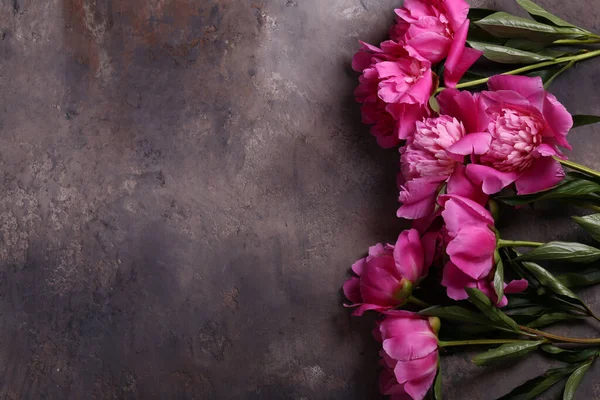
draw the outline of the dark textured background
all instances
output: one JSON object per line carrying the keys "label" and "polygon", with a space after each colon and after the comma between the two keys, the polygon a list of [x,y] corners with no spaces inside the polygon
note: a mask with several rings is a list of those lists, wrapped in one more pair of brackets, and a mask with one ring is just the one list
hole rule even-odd
{"label": "dark textured background", "polygon": [[[377,241],[393,241],[402,225],[395,217],[397,152],[380,150],[363,125],[352,96],[357,77],[349,66],[359,38],[373,42],[383,39],[398,0],[0,0],[0,399],[113,399],[376,399],[376,348],[370,336],[370,320],[353,320],[341,306],[340,287],[352,262]],[[486,371],[470,366],[468,353],[443,359],[447,400],[492,399],[545,369],[546,361],[539,359]],[[568,73],[552,88],[573,113],[600,113],[597,93],[600,61],[595,59]],[[535,213],[519,212],[506,236],[533,239],[586,239],[568,219],[542,209]],[[600,32],[600,12],[588,0],[540,2],[569,21]],[[573,158],[600,168],[598,127],[588,127],[572,133]],[[579,399],[600,399],[600,367],[593,369],[583,383]],[[477,1],[472,5],[514,10],[512,1]],[[600,293],[586,298],[600,311]],[[577,335],[599,334],[581,326]]]}

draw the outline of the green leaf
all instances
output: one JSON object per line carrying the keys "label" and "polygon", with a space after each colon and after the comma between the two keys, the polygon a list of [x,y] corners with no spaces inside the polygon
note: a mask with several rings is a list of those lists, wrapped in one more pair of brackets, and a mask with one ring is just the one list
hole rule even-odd
{"label": "green leaf", "polygon": [[459,306],[448,306],[444,307],[438,306],[433,306],[419,312],[420,315],[437,317],[442,319],[479,324],[484,325],[489,325],[488,319],[483,315]]}
{"label": "green leaf", "polygon": [[555,59],[552,57],[542,55],[528,51],[513,48],[495,44],[478,42],[474,41],[468,41],[469,45],[475,49],[483,52],[484,57],[491,61],[504,64],[530,64],[545,61],[550,61]]}
{"label": "green leaf", "polygon": [[575,397],[575,393],[581,381],[593,363],[593,359],[582,365],[576,370],[572,374],[567,381],[563,395],[563,400],[573,400]]}
{"label": "green leaf", "polygon": [[567,27],[578,28],[573,25],[550,13],[530,0],[517,0],[517,3],[531,15],[536,20],[544,23],[548,22],[560,27]]}
{"label": "green leaf", "polygon": [[573,115],[573,127],[571,128],[575,128],[591,124],[594,124],[600,122],[600,116],[590,115]]}
{"label": "green leaf", "polygon": [[[533,306],[525,307],[521,307],[507,310],[505,307],[504,312],[510,316],[524,316],[537,318],[547,312],[548,308],[544,306],[535,305]],[[509,306],[510,304],[512,302],[509,302]]]}
{"label": "green leaf", "polygon": [[600,259],[600,250],[594,247],[574,242],[550,242],[532,250],[525,254],[517,258],[517,260],[531,260],[535,261],[540,260],[561,260],[573,263],[591,263]]}
{"label": "green leaf", "polygon": [[564,312],[552,312],[543,315],[534,321],[526,325],[531,328],[539,328],[547,326],[558,322],[575,319],[584,319],[585,317]]}
{"label": "green leaf", "polygon": [[518,324],[513,319],[509,317],[496,307],[486,295],[479,290],[474,288],[466,288],[470,301],[478,308],[496,325],[501,328],[515,332],[519,332]]}
{"label": "green leaf", "polygon": [[516,388],[508,394],[497,400],[532,400],[551,387],[571,374],[578,366],[569,366],[564,368],[551,369],[547,371],[542,375],[538,377],[528,381]]}
{"label": "green leaf", "polygon": [[478,21],[475,24],[495,36],[509,39],[518,38],[522,38],[534,41],[541,41],[549,43],[555,40],[566,38],[576,38],[584,36],[586,34],[576,28],[556,27],[527,19],[511,15],[504,12],[497,12]]}
{"label": "green leaf", "polygon": [[538,281],[545,287],[551,290],[556,294],[573,300],[579,304],[584,304],[580,298],[577,295],[564,285],[553,275],[548,271],[539,265],[534,263],[528,262],[522,262],[523,267],[533,274]]}
{"label": "green leaf", "polygon": [[546,48],[546,44],[534,41],[523,39],[515,38],[517,39],[510,39],[504,43],[505,46],[513,48],[530,52],[538,53],[542,51]]}
{"label": "green leaf", "polygon": [[581,350],[570,350],[557,347],[553,345],[546,344],[541,346],[540,345],[540,349],[554,358],[559,361],[567,363],[579,363],[589,359],[597,355],[599,351],[598,348],[589,348]]}
{"label": "green leaf", "polygon": [[504,266],[501,258],[496,251],[498,261],[496,267],[493,284],[494,284],[494,288],[498,301],[498,305],[504,297]]}
{"label": "green leaf", "polygon": [[496,362],[510,360],[522,357],[534,351],[544,342],[543,340],[535,341],[526,340],[520,342],[505,344],[497,348],[475,356],[472,361],[479,366],[484,366]]}
{"label": "green leaf", "polygon": [[529,195],[513,196],[507,196],[499,197],[498,199],[506,204],[515,206],[522,205],[542,200],[574,198],[600,192],[600,185],[589,180],[581,179],[570,179],[564,181],[554,188],[541,192]]}
{"label": "green leaf", "polygon": [[441,364],[438,368],[437,376],[436,376],[433,388],[434,399],[437,400],[442,400],[442,373]]}
{"label": "green leaf", "polygon": [[597,241],[600,241],[600,214],[593,214],[588,216],[580,217],[576,216],[572,217],[577,223]]}
{"label": "green leaf", "polygon": [[571,288],[588,286],[600,283],[600,269],[596,268],[592,268],[574,273],[569,273],[561,275],[556,277],[558,281],[562,283],[565,286]]}

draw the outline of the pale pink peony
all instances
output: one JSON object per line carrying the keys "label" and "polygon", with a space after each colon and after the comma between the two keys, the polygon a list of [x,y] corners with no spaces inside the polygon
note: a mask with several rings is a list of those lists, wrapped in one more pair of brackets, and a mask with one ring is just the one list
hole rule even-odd
{"label": "pale pink peony", "polygon": [[398,217],[413,219],[425,217],[433,213],[435,206],[437,194],[442,184],[447,183],[447,192],[469,197],[483,204],[487,201],[487,197],[467,178],[463,163],[464,156],[480,150],[472,147],[472,135],[467,135],[463,124],[456,119],[446,115],[435,118],[430,118],[417,122],[414,136],[408,140],[407,145],[401,149],[401,169],[406,182],[401,188],[399,199],[403,204],[398,211]]}
{"label": "pale pink peony", "polygon": [[384,372],[380,381],[381,390],[384,395],[391,395],[394,400],[423,400],[432,385],[436,375],[439,359],[437,335],[440,327],[440,322],[438,318],[428,318],[406,311],[387,311],[384,319],[380,322],[375,330],[375,337],[383,344],[382,361]]}
{"label": "pale pink peony", "polygon": [[359,316],[368,310],[386,310],[402,305],[411,294],[413,289],[427,274],[429,266],[425,262],[425,254],[419,233],[413,229],[401,233],[395,245],[383,245],[379,244],[370,248],[368,256],[356,262],[351,268],[358,277],[351,278],[344,284],[343,289],[346,296],[353,304],[348,306],[357,308],[353,314]]}
{"label": "pale pink peony", "polygon": [[446,58],[444,77],[447,87],[454,87],[465,73],[481,55],[481,52],[465,46],[470,22],[467,18],[470,6],[463,0],[406,0],[402,8],[395,10],[397,15],[397,23],[390,31],[390,35],[393,40],[405,43],[413,48],[434,65]]}
{"label": "pale pink peony", "polygon": [[[474,159],[475,163],[467,166],[467,174],[472,181],[481,185],[484,192],[492,195],[514,182],[519,194],[529,194],[548,189],[559,183],[565,177],[561,164],[552,157],[560,155],[557,145],[570,149],[566,137],[573,124],[572,117],[553,95],[544,90],[541,78],[500,75],[491,78],[488,85],[490,90],[481,93],[480,100],[486,105],[483,115],[480,108],[471,108],[466,100],[462,106],[450,100],[456,116],[461,122],[485,129],[487,140],[481,139],[480,146],[489,148],[479,157]],[[442,97],[442,103],[453,96],[457,96],[455,90]],[[460,94],[461,100],[471,95]],[[456,114],[462,114],[462,118]]]}
{"label": "pale pink peony", "polygon": [[425,59],[409,46],[391,41],[382,42],[381,48],[361,42],[361,49],[353,58],[352,66],[357,71],[363,73],[359,79],[359,85],[355,91],[356,100],[362,104],[363,122],[370,124],[375,124],[377,128],[371,131],[378,139],[379,144],[383,147],[392,147],[398,144],[401,139],[406,139],[413,133],[416,121],[428,115],[429,111],[427,104],[433,88],[433,75],[430,62]]}

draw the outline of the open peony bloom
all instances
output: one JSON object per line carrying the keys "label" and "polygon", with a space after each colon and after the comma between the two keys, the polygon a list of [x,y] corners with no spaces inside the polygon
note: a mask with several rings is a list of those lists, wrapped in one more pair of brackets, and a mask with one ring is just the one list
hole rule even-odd
{"label": "open peony bloom", "polygon": [[413,289],[427,274],[429,265],[425,264],[425,255],[419,234],[416,230],[412,229],[401,233],[395,245],[384,245],[379,244],[370,248],[368,256],[356,262],[351,268],[358,277],[351,278],[343,286],[344,294],[353,304],[349,307],[358,307],[353,314],[359,316],[368,310],[386,310],[402,305],[411,294]]}
{"label": "open peony bloom", "polygon": [[390,35],[393,40],[405,43],[413,48],[434,65],[446,58],[445,71],[445,82],[448,87],[455,87],[464,74],[483,53],[474,49],[465,47],[469,24],[468,16],[469,6],[464,0],[406,0],[403,7],[395,10],[397,17],[397,24],[392,27]]}
{"label": "open peony bloom", "polygon": [[529,194],[548,189],[559,183],[565,176],[561,164],[552,157],[560,155],[557,145],[570,149],[566,137],[573,124],[572,117],[553,95],[544,90],[541,78],[499,75],[491,78],[488,84],[490,90],[481,93],[481,99],[486,105],[484,113],[479,109],[462,109],[463,123],[474,125],[485,124],[486,140],[480,135],[475,137],[481,147],[489,145],[488,149],[472,164],[467,167],[467,174],[471,180],[481,185],[484,193],[493,194],[515,182],[518,194]]}
{"label": "open peony bloom", "polygon": [[386,41],[381,44],[381,48],[361,42],[361,49],[354,57],[352,63],[354,70],[363,73],[359,79],[359,85],[355,91],[356,100],[363,105],[363,119],[364,123],[379,125],[377,129],[371,130],[382,147],[392,147],[398,144],[400,140],[408,138],[414,131],[415,122],[428,114],[427,104],[433,88],[433,75],[430,62],[421,56],[409,46],[392,41]]}
{"label": "open peony bloom", "polygon": [[453,195],[444,195],[439,197],[439,203],[444,209],[441,214],[446,226],[447,233],[450,238],[446,250],[451,262],[460,270],[472,279],[477,280],[484,278],[490,273],[494,264],[494,253],[496,249],[496,236],[491,228],[495,223],[489,211],[479,204],[469,199]]}
{"label": "open peony bloom", "polygon": [[423,400],[432,385],[435,378],[439,360],[437,335],[440,327],[440,320],[434,317],[428,318],[406,311],[387,311],[384,319],[380,322],[375,330],[375,336],[383,345],[382,355],[384,370],[380,382],[381,392],[386,395],[391,395],[393,399],[402,400],[406,399]]}
{"label": "open peony bloom", "polygon": [[[494,287],[492,274],[478,280],[472,278],[463,272],[451,262],[448,262],[444,268],[443,272],[442,285],[446,287],[448,297],[455,300],[463,300],[469,298],[465,288],[476,288],[482,291],[488,297],[499,307],[504,307],[509,304],[506,296],[499,300]],[[519,293],[525,291],[528,286],[528,281],[524,279],[512,281],[504,285],[504,293],[507,294]]]}
{"label": "open peony bloom", "polygon": [[[467,198],[450,195],[443,195],[439,200],[444,209],[441,213],[445,223],[448,237],[448,243],[446,251],[450,259],[444,267],[442,283],[447,289],[447,296],[455,300],[465,300],[468,296],[465,287],[478,288],[500,307],[507,306],[507,298],[498,299],[494,289],[493,281],[494,253],[496,249],[496,236],[492,229],[494,221],[489,211],[480,205]],[[527,288],[527,280],[517,280],[505,285],[505,293],[519,293]]]}
{"label": "open peony bloom", "polygon": [[407,145],[401,148],[401,163],[403,175],[407,182],[402,186],[399,199],[403,204],[398,211],[398,217],[412,219],[420,218],[433,214],[437,194],[442,184],[447,182],[447,192],[468,197],[485,204],[487,198],[476,185],[471,182],[465,173],[465,168],[462,163],[464,156],[480,150],[473,149],[471,144],[472,136],[466,135],[465,126],[455,118],[445,115],[435,118],[430,118],[417,122],[414,136],[407,141]]}

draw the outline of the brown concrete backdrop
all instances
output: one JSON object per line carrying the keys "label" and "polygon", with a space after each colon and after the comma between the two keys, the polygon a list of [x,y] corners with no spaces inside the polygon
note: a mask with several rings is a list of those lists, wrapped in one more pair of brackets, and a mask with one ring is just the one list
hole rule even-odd
{"label": "brown concrete backdrop", "polygon": [[[403,225],[395,217],[397,152],[380,150],[362,123],[352,94],[357,78],[349,66],[359,38],[373,43],[383,39],[399,0],[0,0],[0,399],[376,399],[377,348],[370,336],[371,319],[353,320],[341,306],[340,287],[352,262],[378,241],[392,241]],[[462,353],[443,360],[446,399],[492,399],[545,370],[543,358],[486,371],[469,365],[469,354]],[[571,112],[600,114],[598,96],[600,59],[583,65],[563,76],[553,88]],[[520,212],[504,233],[531,239],[586,239],[567,218],[545,211]],[[574,23],[600,32],[600,12],[587,0],[539,2]],[[587,127],[572,133],[573,158],[600,168],[598,127]],[[596,367],[582,384],[580,399],[600,399],[600,369]],[[515,11],[512,1],[477,1],[473,5]],[[600,310],[600,294],[586,296],[592,306]]]}

